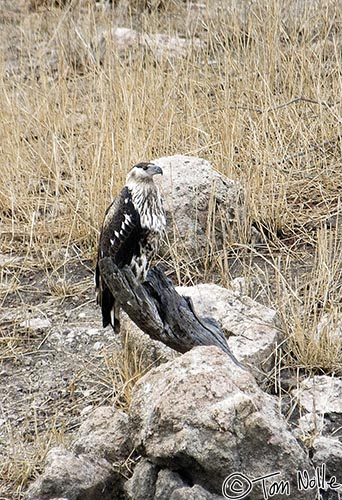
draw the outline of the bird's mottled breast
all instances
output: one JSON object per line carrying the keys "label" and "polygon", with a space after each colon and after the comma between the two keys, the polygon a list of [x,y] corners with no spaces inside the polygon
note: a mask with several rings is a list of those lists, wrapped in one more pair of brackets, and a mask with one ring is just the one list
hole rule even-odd
{"label": "bird's mottled breast", "polygon": [[147,229],[152,232],[160,235],[165,231],[166,225],[166,220],[161,197],[159,191],[155,185],[146,187],[142,185],[137,187],[131,191],[132,201],[136,210],[139,214],[141,227]]}

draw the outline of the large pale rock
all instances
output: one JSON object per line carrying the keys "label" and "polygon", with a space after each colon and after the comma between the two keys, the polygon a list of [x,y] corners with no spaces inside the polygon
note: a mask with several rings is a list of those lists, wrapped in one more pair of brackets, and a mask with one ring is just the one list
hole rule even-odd
{"label": "large pale rock", "polygon": [[81,425],[78,431],[76,439],[73,446],[74,451],[77,455],[82,454],[87,454],[97,459],[102,458],[106,459],[110,463],[125,461],[130,454],[132,450],[129,428],[129,422],[128,417],[124,412],[113,407],[104,406],[96,409]]}
{"label": "large pale rock", "polygon": [[116,485],[119,480],[113,473],[109,464],[105,460],[97,459],[96,461],[87,456],[83,455],[76,456],[72,453],[63,448],[59,447],[50,450],[47,456],[46,465],[42,474],[30,487],[25,497],[26,500],[48,500],[60,497],[65,497],[69,500],[97,500],[100,498],[103,500],[115,500],[121,498],[113,493],[117,490]]}
{"label": "large pale rock", "polygon": [[233,291],[214,284],[202,284],[192,287],[178,287],[177,291],[182,295],[191,297],[197,314],[201,316],[210,316],[217,320],[227,337],[229,346],[236,357],[239,361],[258,367],[261,371],[267,371],[274,366],[274,355],[277,344],[281,342],[282,338],[280,331],[277,327],[277,315],[276,311],[260,304],[248,297],[240,295]]}
{"label": "large pale rock", "polygon": [[325,375],[305,379],[300,384],[299,388],[292,391],[302,408],[311,413],[327,414],[334,413],[342,414],[342,379],[332,377]]}
{"label": "large pale rock", "polygon": [[210,251],[223,247],[222,232],[226,234],[225,244],[232,240],[237,221],[243,219],[243,189],[239,182],[229,179],[216,171],[208,161],[200,158],[177,155],[169,157],[163,157],[152,161],[163,168],[163,176],[156,181],[160,185],[167,217],[168,237],[178,250],[197,257],[204,256],[208,250],[208,234],[210,234]]}
{"label": "large pale rock", "polygon": [[[232,473],[240,472],[253,479],[279,470],[281,479],[290,481],[292,500],[311,498],[310,494],[296,489],[295,471],[299,469],[311,470],[305,453],[289,430],[283,417],[279,414],[277,402],[274,398],[262,392],[249,372],[238,369],[226,354],[214,347],[198,347],[172,361],[152,370],[137,383],[134,390],[130,412],[134,443],[140,453],[155,464],[175,470],[210,493],[220,494],[224,479]],[[253,500],[261,500],[263,496],[261,489],[256,484],[253,488]]]}

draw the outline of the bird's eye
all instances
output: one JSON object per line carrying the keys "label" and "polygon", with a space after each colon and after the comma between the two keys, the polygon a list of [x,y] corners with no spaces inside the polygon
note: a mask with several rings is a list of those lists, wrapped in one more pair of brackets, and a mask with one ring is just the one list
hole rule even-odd
{"label": "bird's eye", "polygon": [[146,166],[145,164],[143,167],[143,171],[144,169],[146,171],[148,168],[147,164]]}

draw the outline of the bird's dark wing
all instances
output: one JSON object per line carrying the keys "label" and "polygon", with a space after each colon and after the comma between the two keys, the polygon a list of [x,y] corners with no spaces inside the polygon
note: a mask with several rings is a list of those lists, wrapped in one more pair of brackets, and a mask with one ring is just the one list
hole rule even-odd
{"label": "bird's dark wing", "polygon": [[[139,214],[134,207],[129,189],[125,186],[118,196],[108,208],[105,215],[98,248],[98,262],[101,258],[110,256],[118,267],[123,267],[131,263],[133,256],[140,254],[140,242],[145,232],[141,227]],[[101,305],[104,327],[111,323],[116,332],[119,329],[118,314],[115,314],[115,299],[106,286],[101,276],[97,261],[95,275],[95,279],[97,298],[97,303]]]}
{"label": "bird's dark wing", "polygon": [[143,237],[145,232],[142,228],[140,222],[140,217],[133,204],[130,191],[127,187],[124,187],[120,194],[108,208],[106,212],[100,239],[99,250],[99,258],[106,256],[111,256],[118,267],[122,267],[130,264],[133,256],[138,254],[139,250],[139,243]]}

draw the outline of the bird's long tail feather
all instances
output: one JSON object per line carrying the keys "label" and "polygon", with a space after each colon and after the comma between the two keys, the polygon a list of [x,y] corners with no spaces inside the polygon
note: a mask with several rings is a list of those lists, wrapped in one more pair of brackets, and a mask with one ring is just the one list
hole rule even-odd
{"label": "bird's long tail feather", "polygon": [[101,305],[103,325],[104,328],[110,324],[113,328],[115,333],[119,333],[120,329],[119,309],[116,305],[115,300],[113,296],[110,291],[105,287],[102,292],[102,298]]}
{"label": "bird's long tail feather", "polygon": [[96,302],[101,306],[103,327],[105,328],[110,324],[113,328],[114,332],[117,334],[120,330],[119,309],[111,292],[106,286],[103,281],[100,275],[99,267],[97,263],[95,274],[96,296]]}

